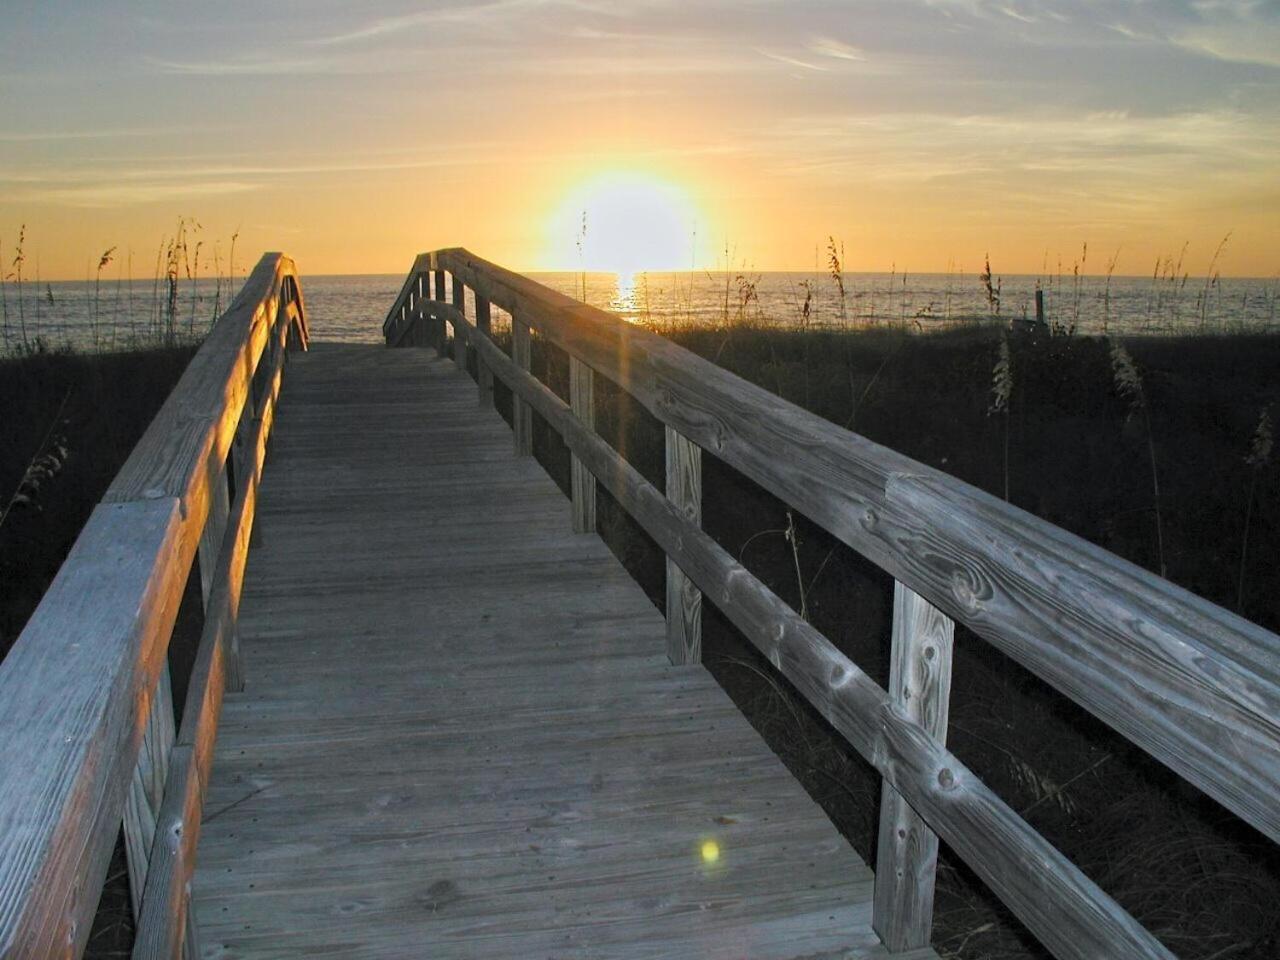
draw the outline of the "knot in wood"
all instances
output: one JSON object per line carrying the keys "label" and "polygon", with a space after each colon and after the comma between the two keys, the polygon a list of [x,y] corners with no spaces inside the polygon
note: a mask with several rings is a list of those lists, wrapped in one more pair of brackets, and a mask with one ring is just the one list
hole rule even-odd
{"label": "knot in wood", "polygon": [[937,780],[940,786],[945,790],[951,790],[955,785],[955,776],[951,769],[944,767],[938,772]]}
{"label": "knot in wood", "polygon": [[953,572],[951,579],[952,594],[959,605],[970,613],[975,613],[979,610],[986,591],[982,591],[978,582],[970,571],[959,568]]}

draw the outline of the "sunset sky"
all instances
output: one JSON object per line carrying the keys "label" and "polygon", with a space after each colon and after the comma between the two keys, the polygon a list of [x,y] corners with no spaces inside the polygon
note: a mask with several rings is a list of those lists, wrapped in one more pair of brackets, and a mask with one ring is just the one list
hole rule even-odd
{"label": "sunset sky", "polygon": [[[135,275],[150,275],[158,245],[182,214],[198,219],[208,258],[216,241],[224,259],[234,232],[241,269],[265,249],[285,249],[310,273],[403,272],[417,251],[456,244],[518,269],[714,268],[728,243],[736,259],[761,269],[809,269],[828,234],[843,240],[851,270],[977,270],[987,251],[997,271],[1034,273],[1089,244],[1091,272],[1120,250],[1118,273],[1150,274],[1155,258],[1188,244],[1187,265],[1201,272],[1228,231],[1222,273],[1270,277],[1280,271],[1280,5],[1271,0],[498,0],[490,2],[349,2],[87,3],[6,1],[0,45],[0,240],[7,269],[20,225],[27,224],[28,272],[38,255],[45,278],[77,278],[110,245],[132,254]],[[588,219],[583,256],[577,250],[583,209]]]}

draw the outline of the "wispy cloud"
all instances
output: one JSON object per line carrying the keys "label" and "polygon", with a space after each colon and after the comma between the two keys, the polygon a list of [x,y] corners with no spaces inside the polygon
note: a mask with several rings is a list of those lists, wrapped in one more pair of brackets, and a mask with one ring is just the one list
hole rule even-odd
{"label": "wispy cloud", "polygon": [[284,58],[280,56],[264,56],[260,59],[242,60],[168,60],[146,56],[145,63],[153,69],[186,77],[275,77],[309,73],[333,73],[335,65],[332,61],[317,59]]}
{"label": "wispy cloud", "polygon": [[809,45],[809,50],[818,55],[846,61],[863,61],[867,58],[861,49],[834,39],[824,38],[815,38]]}
{"label": "wispy cloud", "polygon": [[648,42],[669,43],[679,39],[678,34],[668,34],[657,32],[626,29],[605,29],[595,26],[579,24],[572,27],[567,33],[571,38],[599,42],[612,42],[616,41],[625,43]]}
{"label": "wispy cloud", "polygon": [[536,77],[640,78],[691,77],[717,75],[749,74],[758,67],[758,60],[729,51],[700,50],[657,52],[638,50],[625,53],[616,52],[581,54],[559,54],[541,59],[512,60],[493,66],[492,71]]}
{"label": "wispy cloud", "polygon": [[[377,18],[345,31],[312,38],[306,42],[319,46],[332,46],[343,45],[385,36],[399,34],[432,23],[457,18],[463,11],[446,8],[438,10],[428,10],[406,15]],[[480,4],[471,15],[488,11],[494,4]]]}
{"label": "wispy cloud", "polygon": [[176,125],[163,127],[131,127],[111,129],[59,130],[43,131],[0,131],[0,142],[11,143],[31,143],[84,140],[133,139],[145,137],[165,137],[201,131],[208,131],[217,128],[206,125]]}
{"label": "wispy cloud", "polygon": [[757,48],[757,53],[767,58],[790,66],[812,71],[821,72],[825,72],[828,68],[824,66],[812,63],[796,58],[765,49]]}
{"label": "wispy cloud", "polygon": [[258,189],[258,185],[242,182],[226,181],[222,182],[161,183],[108,183],[77,187],[40,188],[23,191],[15,198],[28,202],[40,202],[76,208],[112,208],[180,200],[184,201],[243,193]]}
{"label": "wispy cloud", "polygon": [[1179,46],[1224,61],[1280,68],[1280,21],[1274,22],[1246,22],[1202,24],[1187,28],[1175,34],[1171,39]]}
{"label": "wispy cloud", "polygon": [[1158,3],[1123,0],[1096,0],[1082,17],[1079,4],[1060,0],[917,0],[924,5],[947,16],[985,21],[988,29],[996,29],[1001,19],[1027,25],[1049,19],[1074,27],[1068,38],[1087,49],[1089,38],[1102,30],[1144,43],[1161,43],[1222,61],[1280,67],[1280,6],[1271,0],[1168,0]]}
{"label": "wispy cloud", "polygon": [[467,2],[451,2],[406,14],[373,18],[348,29],[312,38],[307,42],[321,46],[336,46],[403,34],[424,26],[436,24],[482,24],[526,11],[556,7],[563,7],[595,12],[606,12],[611,8],[604,4],[594,4],[577,0],[481,0],[477,2]]}
{"label": "wispy cloud", "polygon": [[1050,116],[1021,114],[953,116],[904,113],[837,118],[817,117],[787,119],[762,140],[781,172],[861,183],[912,184],[945,183],[991,196],[1020,183],[1037,209],[1086,183],[1113,203],[1152,203],[1155,196],[1183,196],[1194,178],[1212,175],[1220,186],[1232,182],[1267,183],[1280,163],[1280,123],[1259,127],[1255,118],[1229,110],[1137,118],[1121,112]]}
{"label": "wispy cloud", "polygon": [[1159,40],[1157,36],[1151,33],[1141,31],[1125,23],[1118,22],[1106,24],[1106,28],[1130,40],[1145,42],[1153,42]]}
{"label": "wispy cloud", "polygon": [[153,167],[132,165],[119,169],[105,169],[96,165],[64,170],[14,171],[0,170],[0,183],[35,185],[48,188],[91,191],[108,185],[145,183],[167,188],[168,182],[176,182],[175,189],[189,189],[192,184],[246,182],[252,178],[264,182],[276,179],[331,174],[355,174],[433,169],[499,162],[499,157],[495,155],[496,143],[443,155],[397,160],[374,159],[343,161],[282,162],[273,164],[236,164],[206,165],[188,164],[170,167]]}
{"label": "wispy cloud", "polygon": [[1027,24],[1033,24],[1039,22],[1037,18],[1026,13],[1012,6],[1004,5],[998,8],[999,12],[1009,18]]}

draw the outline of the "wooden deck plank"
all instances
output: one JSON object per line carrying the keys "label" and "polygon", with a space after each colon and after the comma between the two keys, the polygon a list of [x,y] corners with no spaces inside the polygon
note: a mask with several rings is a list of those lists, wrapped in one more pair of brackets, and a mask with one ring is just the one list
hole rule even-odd
{"label": "wooden deck plank", "polygon": [[[251,550],[240,622],[247,689],[226,698],[199,852],[194,896],[205,958],[392,957],[648,958],[884,956],[870,927],[871,874],[703,669],[667,665],[664,621],[596,536],[573,535],[569,504],[531,458],[513,458],[511,434],[494,411],[477,407],[472,381],[426,351],[316,343],[290,367],[259,509],[264,539]],[[708,840],[718,845],[714,862],[702,855]]]}

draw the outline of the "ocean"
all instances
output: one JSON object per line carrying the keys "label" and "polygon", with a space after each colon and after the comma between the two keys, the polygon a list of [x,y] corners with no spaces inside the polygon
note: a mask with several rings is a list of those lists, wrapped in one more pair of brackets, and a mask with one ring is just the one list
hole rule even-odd
{"label": "ocean", "polygon": [[[843,290],[829,275],[797,272],[729,273],[711,271],[620,275],[603,273],[534,273],[529,276],[563,293],[580,298],[629,320],[661,329],[667,325],[718,324],[742,320],[797,329],[894,324],[918,332],[987,319],[997,312],[1005,320],[1034,316],[1034,290],[1043,289],[1047,319],[1079,333],[1134,335],[1203,332],[1279,331],[1280,279],[1131,278],[1006,276],[990,294],[979,276],[971,274],[856,273],[843,275]],[[9,353],[39,339],[47,346],[110,350],[153,341],[166,325],[163,291],[152,280],[24,283],[20,300],[13,280],[3,285],[0,348]],[[404,275],[302,276],[302,287],[312,334],[317,338],[353,342],[380,341],[381,323],[402,286]],[[232,296],[231,280],[180,281],[173,326],[182,338],[201,336]]]}

